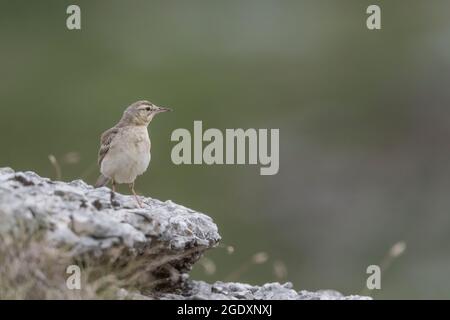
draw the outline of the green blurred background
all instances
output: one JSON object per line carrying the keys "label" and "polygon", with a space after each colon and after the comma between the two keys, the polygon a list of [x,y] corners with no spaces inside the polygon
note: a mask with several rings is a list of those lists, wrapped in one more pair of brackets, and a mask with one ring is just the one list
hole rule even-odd
{"label": "green blurred background", "polygon": [[[96,161],[100,134],[117,122],[127,104],[143,98],[173,108],[175,112],[158,116],[149,128],[152,141],[152,163],[149,171],[136,182],[140,193],[164,200],[168,199],[206,213],[215,220],[223,237],[222,247],[209,252],[204,260],[195,267],[191,277],[208,281],[231,280],[260,284],[272,281],[292,281],[298,290],[334,289],[356,295],[365,287],[367,265],[381,263],[392,245],[404,240],[408,248],[382,275],[382,289],[372,293],[375,298],[450,298],[450,87],[450,1],[377,1],[349,0],[269,1],[263,0],[115,1],[10,1],[0,0],[0,166],[9,166],[17,170],[33,170],[43,176],[55,177],[55,171],[48,158],[52,153],[62,168],[62,179],[67,181],[81,178],[92,184],[98,176]],[[239,166],[173,165],[170,159],[170,134],[176,127],[192,130],[193,120],[202,120],[204,128],[280,128],[280,172],[274,176],[259,176],[259,166]],[[376,3],[382,7],[382,31],[369,31],[366,27],[366,7]],[[70,3],[81,6],[82,31],[66,30],[66,8]],[[226,246],[235,247],[230,255]]]}

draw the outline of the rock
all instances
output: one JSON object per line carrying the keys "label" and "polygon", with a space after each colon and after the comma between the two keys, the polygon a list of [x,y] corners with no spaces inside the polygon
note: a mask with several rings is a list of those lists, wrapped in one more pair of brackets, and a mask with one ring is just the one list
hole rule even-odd
{"label": "rock", "polygon": [[110,189],[104,187],[96,189],[80,180],[67,183],[51,181],[32,172],[15,172],[9,168],[0,168],[0,210],[1,232],[5,233],[25,224],[27,230],[44,229],[46,243],[57,248],[68,248],[72,257],[90,256],[99,258],[112,254],[112,250],[119,248],[126,259],[142,261],[155,279],[167,278],[173,280],[182,279],[182,274],[188,272],[204,251],[215,246],[221,240],[217,228],[210,217],[169,201],[164,202],[154,199],[141,197],[143,208],[139,208],[133,197],[117,193],[112,197]]}
{"label": "rock", "polygon": [[[281,299],[363,299],[367,297],[352,296],[346,297],[335,291],[321,291],[317,292],[295,291],[290,284],[269,283],[262,286],[252,286],[247,284],[217,282],[211,285],[201,281],[189,280],[188,272],[205,251],[216,246],[220,240],[217,227],[208,216],[172,202],[140,197],[144,207],[139,208],[133,197],[116,193],[105,187],[96,189],[80,180],[67,183],[43,178],[32,172],[16,172],[9,168],[0,168],[0,265],[8,266],[0,270],[0,293],[12,288],[13,298],[17,298],[17,291],[22,298],[81,298],[67,291],[65,281],[65,266],[74,263],[82,266],[88,275],[85,285],[90,286],[84,298],[102,298],[98,292],[105,292],[105,288],[113,288],[113,297],[119,299],[253,299],[258,300]],[[40,289],[39,293],[22,292],[21,285],[29,291]],[[24,281],[24,273],[31,278]],[[64,269],[57,269],[59,263]]]}
{"label": "rock", "polygon": [[202,281],[189,281],[181,291],[177,293],[167,293],[156,296],[153,298],[168,300],[370,300],[370,297],[356,296],[358,295],[344,296],[339,292],[332,290],[323,290],[315,292],[310,292],[303,290],[299,292],[295,291],[291,283],[279,284],[281,283],[268,283],[261,286],[253,286],[246,284],[230,282],[232,283],[217,282],[213,284],[209,284]]}

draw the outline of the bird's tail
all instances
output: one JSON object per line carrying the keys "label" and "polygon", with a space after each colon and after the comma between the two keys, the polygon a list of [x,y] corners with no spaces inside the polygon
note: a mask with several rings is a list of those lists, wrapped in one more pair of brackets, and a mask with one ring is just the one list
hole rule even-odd
{"label": "bird's tail", "polygon": [[95,184],[95,188],[98,188],[106,185],[110,180],[111,179],[107,177],[102,174],[101,174],[97,180],[97,182]]}

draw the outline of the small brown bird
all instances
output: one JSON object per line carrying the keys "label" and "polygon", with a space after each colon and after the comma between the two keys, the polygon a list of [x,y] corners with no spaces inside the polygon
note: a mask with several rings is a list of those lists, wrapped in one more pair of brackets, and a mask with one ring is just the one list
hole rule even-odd
{"label": "small brown bird", "polygon": [[159,107],[148,101],[143,100],[131,104],[125,111],[119,122],[113,127],[104,132],[101,137],[101,145],[98,156],[98,162],[101,174],[94,187],[102,187],[112,180],[112,189],[114,194],[116,183],[123,184],[129,184],[131,190],[139,206],[142,206],[140,201],[134,189],[134,183],[137,176],[143,174],[147,169],[149,165],[151,157],[150,151],[151,145],[147,127],[155,115],[162,112],[172,111],[168,108]]}

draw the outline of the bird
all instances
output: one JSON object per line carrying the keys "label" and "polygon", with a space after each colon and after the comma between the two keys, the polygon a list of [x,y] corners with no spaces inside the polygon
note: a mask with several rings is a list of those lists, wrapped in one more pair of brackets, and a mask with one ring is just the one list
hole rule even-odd
{"label": "bird", "polygon": [[143,207],[135,191],[134,184],[137,176],[142,175],[148,168],[151,158],[151,142],[147,128],[155,115],[163,112],[172,111],[172,109],[164,107],[160,107],[146,100],[140,100],[127,107],[117,124],[103,133],[100,139],[100,148],[98,154],[98,164],[100,168],[100,175],[95,184],[96,189],[97,188],[107,185],[111,180],[112,184],[112,196],[115,194],[116,184],[128,184],[139,206]]}

